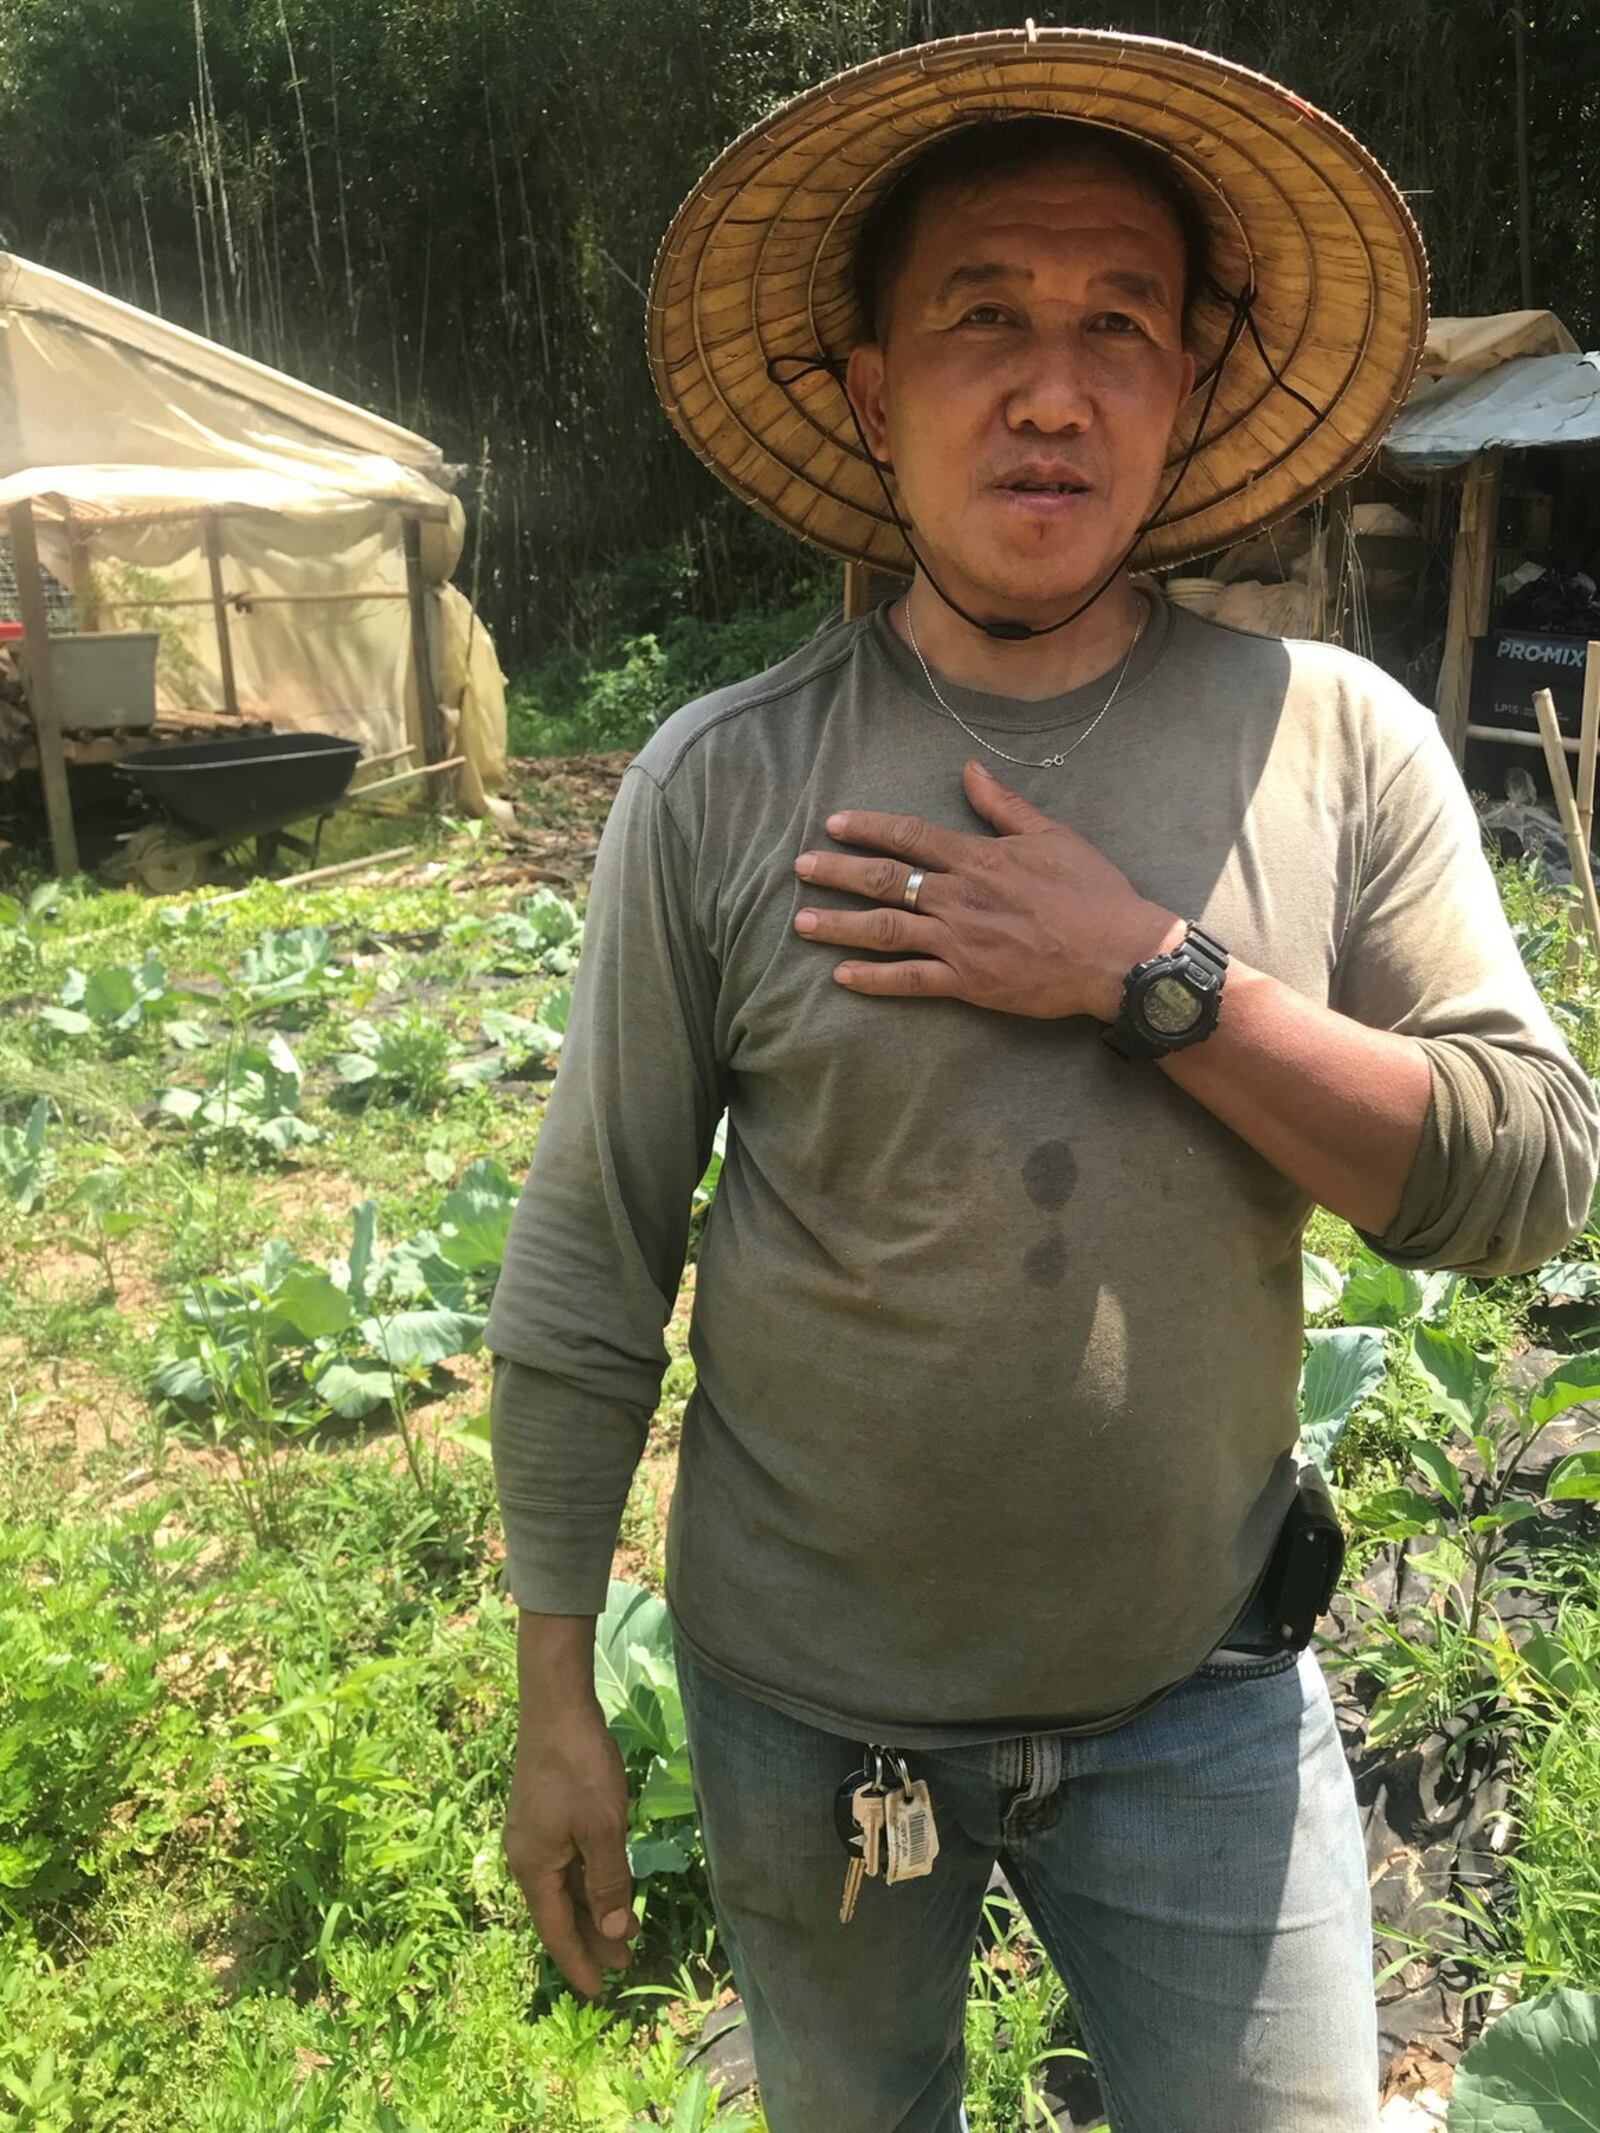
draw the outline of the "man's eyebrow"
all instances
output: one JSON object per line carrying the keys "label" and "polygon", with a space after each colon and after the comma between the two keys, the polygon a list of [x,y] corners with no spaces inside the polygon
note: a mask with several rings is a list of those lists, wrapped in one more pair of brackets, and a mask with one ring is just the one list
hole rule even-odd
{"label": "man's eyebrow", "polygon": [[970,288],[987,285],[999,281],[1014,281],[1031,282],[1034,277],[1031,269],[998,262],[959,264],[947,274],[936,288],[933,301],[940,305],[954,295]]}
{"label": "man's eyebrow", "polygon": [[1132,269],[1108,269],[1094,276],[1094,281],[1133,299],[1164,311],[1170,311],[1172,307],[1167,290],[1158,277]]}
{"label": "man's eyebrow", "polygon": [[[934,290],[933,303],[937,306],[968,290],[1004,282],[1030,283],[1035,279],[1031,268],[1000,262],[963,263],[951,269]],[[1164,312],[1173,310],[1169,295],[1160,277],[1133,269],[1109,268],[1095,274],[1092,283]]]}

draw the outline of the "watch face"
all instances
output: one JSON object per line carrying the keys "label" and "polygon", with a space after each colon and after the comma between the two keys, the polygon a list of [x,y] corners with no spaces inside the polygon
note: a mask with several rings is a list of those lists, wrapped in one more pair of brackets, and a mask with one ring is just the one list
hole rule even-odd
{"label": "watch face", "polygon": [[1153,1032],[1163,1036],[1182,1034],[1198,1022],[1203,1006],[1190,987],[1174,975],[1164,975],[1155,980],[1140,1002],[1140,1013]]}

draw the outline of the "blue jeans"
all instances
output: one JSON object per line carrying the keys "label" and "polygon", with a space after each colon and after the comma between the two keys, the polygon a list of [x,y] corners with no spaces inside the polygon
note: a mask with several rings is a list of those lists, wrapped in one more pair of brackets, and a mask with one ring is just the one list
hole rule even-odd
{"label": "blue jeans", "polygon": [[942,1849],[928,1877],[893,1886],[867,1879],[849,1925],[838,1922],[846,1859],[832,1819],[835,1789],[861,1762],[863,1745],[789,1718],[712,1677],[679,1643],[679,1671],[714,1907],[743,2002],[770,2133],[962,2133],[964,2003],[982,1902],[997,1860],[1071,1994],[1115,2133],[1374,2133],[1379,2105],[1368,1873],[1355,1796],[1322,1669],[1311,1651],[1252,1658],[1219,1651],[1151,1710],[1101,1736],[1044,1735],[906,1755],[912,1775],[928,1779]]}

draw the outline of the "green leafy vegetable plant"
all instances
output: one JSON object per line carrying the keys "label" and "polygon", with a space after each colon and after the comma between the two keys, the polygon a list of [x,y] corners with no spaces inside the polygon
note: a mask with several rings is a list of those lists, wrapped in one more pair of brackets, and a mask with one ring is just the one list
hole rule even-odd
{"label": "green leafy vegetable plant", "polygon": [[39,1020],[57,1033],[72,1038],[93,1035],[106,1050],[126,1050],[134,1034],[147,1020],[159,1019],[175,1007],[160,960],[152,949],[138,965],[104,965],[87,972],[74,967],[67,971],[57,1004],[39,1009]]}
{"label": "green leafy vegetable plant", "polygon": [[[664,1882],[688,1875],[702,1863],[682,1708],[666,1606],[658,1597],[621,1579],[610,1582],[606,1609],[596,1624],[595,1683],[601,1707],[622,1751],[628,1775],[630,1806],[629,1857],[632,1873],[659,1905],[668,1895]],[[687,1907],[698,1908],[698,1899],[690,1896]]]}
{"label": "green leafy vegetable plant", "polygon": [[1493,1599],[1522,1581],[1499,1574],[1510,1531],[1549,1505],[1600,1500],[1600,1452],[1573,1453],[1553,1466],[1539,1500],[1511,1493],[1539,1437],[1563,1412],[1600,1394],[1600,1353],[1567,1357],[1528,1393],[1501,1379],[1495,1366],[1463,1341],[1432,1326],[1418,1325],[1411,1349],[1434,1414],[1450,1426],[1454,1450],[1418,1434],[1410,1449],[1425,1486],[1384,1488],[1356,1505],[1356,1518],[1371,1538],[1388,1542],[1430,1537],[1432,1547],[1411,1553],[1410,1562],[1435,1588],[1425,1622],[1394,1621],[1378,1604],[1354,1594],[1358,1620],[1373,1636],[1354,1656],[1330,1654],[1330,1661],[1376,1674],[1384,1688],[1369,1717],[1367,1744],[1374,1747],[1418,1738],[1456,1713],[1496,1696],[1501,1676],[1495,1645],[1506,1636]]}
{"label": "green leafy vegetable plant", "polygon": [[38,1209],[55,1168],[54,1157],[46,1142],[51,1107],[48,1098],[41,1095],[34,1100],[24,1127],[0,1125],[0,1186],[20,1213],[29,1214]]}
{"label": "green leafy vegetable plant", "polygon": [[1461,2059],[1452,2082],[1447,2133],[1591,2133],[1600,2123],[1600,1995],[1568,1988],[1516,2004],[1496,2020]]}
{"label": "green leafy vegetable plant", "polygon": [[157,1111],[187,1129],[202,1146],[280,1156],[321,1139],[320,1130],[300,1116],[303,1077],[297,1059],[282,1035],[274,1031],[263,1045],[230,1043],[221,1078],[200,1091],[172,1085],[159,1092]]}

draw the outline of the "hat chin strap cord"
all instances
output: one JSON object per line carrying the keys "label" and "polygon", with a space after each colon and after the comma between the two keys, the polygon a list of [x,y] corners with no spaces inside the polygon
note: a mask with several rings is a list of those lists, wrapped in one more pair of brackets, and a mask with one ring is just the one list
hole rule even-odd
{"label": "hat chin strap cord", "polygon": [[1133,539],[1092,593],[1058,622],[1037,627],[1013,618],[984,619],[973,614],[944,589],[915,545],[908,526],[900,514],[878,458],[871,449],[845,382],[845,362],[830,356],[773,356],[765,364],[769,380],[780,387],[802,376],[819,372],[831,376],[844,398],[860,447],[882,490],[888,511],[916,566],[945,605],[976,630],[995,640],[1021,642],[1053,634],[1080,618],[1117,579],[1148,531],[1156,524],[1187,475],[1205,433],[1225,365],[1246,329],[1271,380],[1320,422],[1328,416],[1285,380],[1264,346],[1253,312],[1256,292],[1252,283],[1233,294],[1208,276],[1211,293],[1230,305],[1232,314],[1223,345],[1207,377],[1202,413],[1176,476],[1136,532]]}

